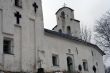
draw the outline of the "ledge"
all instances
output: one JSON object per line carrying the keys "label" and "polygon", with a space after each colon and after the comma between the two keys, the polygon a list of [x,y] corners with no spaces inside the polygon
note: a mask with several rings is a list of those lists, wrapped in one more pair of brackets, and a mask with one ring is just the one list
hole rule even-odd
{"label": "ledge", "polygon": [[16,24],[13,26],[21,28],[21,25],[20,24]]}

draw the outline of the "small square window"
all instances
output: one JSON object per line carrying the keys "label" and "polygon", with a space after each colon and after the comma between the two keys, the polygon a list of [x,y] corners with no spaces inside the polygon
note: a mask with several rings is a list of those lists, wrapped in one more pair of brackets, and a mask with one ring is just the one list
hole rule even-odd
{"label": "small square window", "polygon": [[88,65],[87,60],[83,60],[83,67],[84,71],[88,71]]}
{"label": "small square window", "polygon": [[58,62],[59,58],[58,60],[58,55],[54,55],[53,54],[52,59],[53,66],[59,66],[59,60]]}
{"label": "small square window", "polygon": [[3,43],[3,53],[6,54],[12,54],[12,39],[4,38]]}
{"label": "small square window", "polygon": [[15,6],[22,8],[22,0],[15,0]]}

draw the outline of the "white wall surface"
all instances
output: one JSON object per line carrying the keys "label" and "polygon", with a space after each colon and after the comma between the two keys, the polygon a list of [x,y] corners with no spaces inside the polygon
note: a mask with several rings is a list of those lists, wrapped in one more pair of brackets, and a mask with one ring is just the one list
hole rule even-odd
{"label": "white wall surface", "polygon": [[[102,59],[102,55],[96,50],[92,47],[89,46],[85,44],[85,45],[79,42],[72,41],[70,40],[55,36],[56,35],[46,34],[45,37],[45,43],[44,41],[45,45],[45,48],[43,49],[45,52],[45,57],[43,59],[43,63],[44,61],[43,65],[46,71],[51,71],[49,72],[54,71],[56,71],[61,70],[59,71],[64,71],[66,70],[67,72],[67,58],[68,54],[71,55],[75,56],[74,57],[74,61],[73,61],[75,65],[75,70],[78,70],[78,65],[81,64],[82,66],[82,73],[94,73],[92,69],[93,65],[97,66],[96,65],[96,61],[95,61],[96,59],[99,65],[97,69],[98,70],[97,73],[104,73],[104,69],[103,60],[100,59]],[[52,54],[56,54],[59,55],[59,66],[53,66],[52,63]],[[88,63],[88,71],[84,71],[83,69],[83,65],[82,63],[83,61],[81,60],[86,59]],[[94,60],[91,52],[92,49],[94,53],[95,58]],[[71,53],[68,53],[68,49],[71,49]],[[78,49],[78,53],[77,55],[76,48]],[[48,40],[48,44],[47,42]]]}
{"label": "white wall surface", "polygon": [[[37,70],[35,69],[36,67],[34,66],[37,66],[37,49],[40,48],[40,45],[42,41],[43,29],[43,18],[42,11],[41,0],[22,0],[22,8],[16,7],[14,4],[14,0],[0,0],[0,40],[1,38],[0,42],[0,46],[1,44],[0,48],[3,48],[3,37],[7,37],[12,38],[14,42],[13,55],[7,54],[3,54],[3,49],[1,49],[0,54],[0,60],[2,60],[3,60],[4,68],[5,71],[22,71],[20,70],[27,72],[31,72]],[[22,18],[20,18],[20,24],[16,24],[16,16],[15,18],[14,13],[17,11],[21,14]],[[34,9],[32,5],[35,1],[38,6],[38,8],[36,13],[35,15]],[[1,10],[3,10],[3,19],[1,22]],[[2,23],[3,21],[3,25]],[[1,64],[1,61],[0,62]]]}

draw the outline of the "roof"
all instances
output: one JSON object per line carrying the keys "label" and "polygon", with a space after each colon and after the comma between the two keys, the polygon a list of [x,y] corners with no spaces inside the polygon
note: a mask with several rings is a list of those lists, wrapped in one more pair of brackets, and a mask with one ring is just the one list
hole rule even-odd
{"label": "roof", "polygon": [[51,30],[53,30],[59,25],[57,25]]}
{"label": "roof", "polygon": [[75,21],[77,22],[81,22],[79,20],[75,19],[70,19]]}
{"label": "roof", "polygon": [[[71,19],[77,22],[81,22],[80,21],[76,19]],[[55,30],[53,29],[57,28],[58,25],[55,25],[52,30]]]}
{"label": "roof", "polygon": [[63,7],[59,9],[56,13],[56,14],[61,10],[65,8],[72,10],[70,11],[74,11],[74,10],[68,7]]}
{"label": "roof", "polygon": [[101,55],[105,55],[105,54],[97,45],[84,41],[83,40],[76,37],[74,37],[70,35],[62,33],[61,33],[54,31],[46,29],[44,29],[44,32],[47,33],[61,37],[72,41],[76,41],[80,43],[87,44],[85,45],[91,46],[97,50],[97,52],[98,50]]}

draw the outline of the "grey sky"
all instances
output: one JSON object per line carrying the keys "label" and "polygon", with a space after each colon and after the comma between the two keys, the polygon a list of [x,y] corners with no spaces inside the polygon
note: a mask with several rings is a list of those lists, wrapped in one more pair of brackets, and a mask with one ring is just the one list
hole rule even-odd
{"label": "grey sky", "polygon": [[106,11],[110,10],[110,0],[42,0],[43,4],[43,8],[44,20],[44,24],[45,28],[51,29],[52,28],[57,24],[56,21],[56,19],[55,12],[64,5],[65,2],[66,4],[66,6],[71,8],[74,9],[75,13],[75,19],[77,19],[81,21],[81,26],[83,25],[87,25],[87,27],[93,29],[93,27],[95,23],[96,19],[100,18]]}

